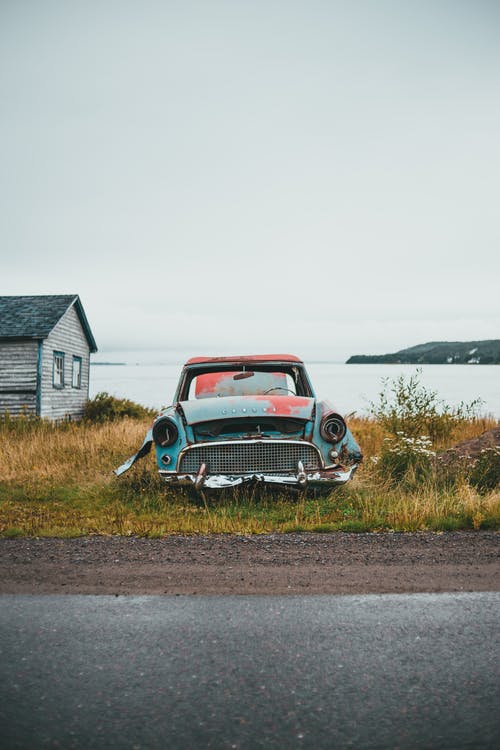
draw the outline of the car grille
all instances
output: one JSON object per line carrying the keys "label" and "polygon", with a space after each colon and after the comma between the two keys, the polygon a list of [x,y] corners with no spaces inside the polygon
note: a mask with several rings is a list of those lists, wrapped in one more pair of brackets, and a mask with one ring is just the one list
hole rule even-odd
{"label": "car grille", "polygon": [[193,474],[197,473],[201,464],[206,463],[208,473],[215,474],[272,473],[276,474],[290,472],[296,474],[299,460],[303,463],[305,470],[315,470],[320,468],[320,459],[317,449],[309,443],[277,441],[242,442],[196,445],[188,449],[180,460],[179,472]]}

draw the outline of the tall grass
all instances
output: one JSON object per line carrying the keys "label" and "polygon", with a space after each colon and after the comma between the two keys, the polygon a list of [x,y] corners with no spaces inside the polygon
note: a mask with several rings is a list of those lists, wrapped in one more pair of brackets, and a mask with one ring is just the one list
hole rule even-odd
{"label": "tall grass", "polygon": [[[56,424],[26,417],[16,420],[0,419],[0,536],[76,536],[86,534],[109,534],[158,536],[174,533],[255,533],[301,531],[377,531],[391,529],[395,531],[500,528],[500,493],[494,480],[485,487],[475,486],[467,472],[459,472],[450,477],[432,463],[431,470],[420,475],[409,460],[396,481],[388,469],[380,471],[394,431],[380,416],[369,418],[352,418],[350,427],[363,449],[365,460],[353,481],[326,497],[248,490],[194,498],[186,491],[168,489],[159,479],[153,454],[147,456],[118,480],[111,471],[139,448],[151,420],[126,417],[113,421]],[[474,437],[499,424],[493,418],[462,415],[451,428],[439,436],[439,448],[446,448],[458,441]]]}
{"label": "tall grass", "polygon": [[45,420],[26,419],[12,420],[0,418],[0,481],[21,485],[25,484],[38,486],[47,483],[58,485],[90,484],[109,478],[112,470],[140,446],[150,421],[126,418],[117,421],[94,424],[89,422],[66,422],[55,424]]}

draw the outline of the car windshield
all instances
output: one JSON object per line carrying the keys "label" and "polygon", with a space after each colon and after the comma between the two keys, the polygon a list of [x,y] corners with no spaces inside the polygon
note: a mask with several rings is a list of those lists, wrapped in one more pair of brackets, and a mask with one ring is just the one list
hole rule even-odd
{"label": "car windshield", "polygon": [[212,367],[187,372],[180,391],[180,400],[203,399],[217,397],[265,395],[282,396],[311,396],[310,388],[301,368],[292,366],[281,369],[275,365],[266,367],[255,367],[250,364],[238,369],[228,367],[219,369]]}

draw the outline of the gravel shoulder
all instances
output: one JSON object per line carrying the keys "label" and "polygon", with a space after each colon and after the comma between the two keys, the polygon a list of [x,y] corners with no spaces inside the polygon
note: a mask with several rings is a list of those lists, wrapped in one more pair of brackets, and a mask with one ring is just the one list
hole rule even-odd
{"label": "gravel shoulder", "polygon": [[5,594],[310,594],[343,594],[488,591],[500,591],[500,533],[486,531],[475,532],[348,534],[301,534],[245,536],[171,536],[160,539],[125,537],[89,537],[74,539],[37,538],[33,539],[0,539],[0,593]]}

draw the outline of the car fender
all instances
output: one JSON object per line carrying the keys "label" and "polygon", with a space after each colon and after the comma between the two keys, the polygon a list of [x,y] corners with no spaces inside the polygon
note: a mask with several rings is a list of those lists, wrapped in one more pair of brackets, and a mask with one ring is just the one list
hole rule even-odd
{"label": "car fender", "polygon": [[128,459],[120,466],[114,470],[114,475],[119,476],[126,472],[136,461],[149,453],[153,444],[152,427],[148,431],[140,448],[139,451]]}

